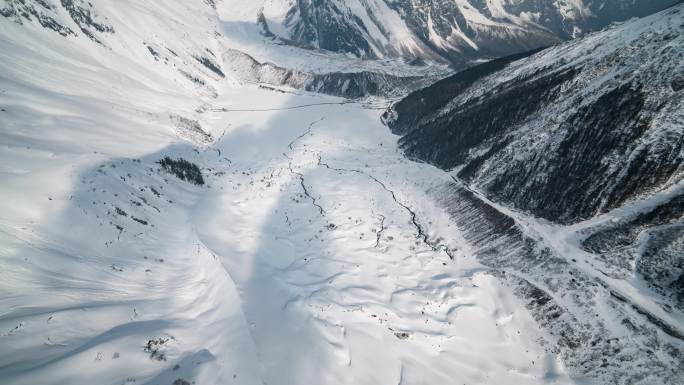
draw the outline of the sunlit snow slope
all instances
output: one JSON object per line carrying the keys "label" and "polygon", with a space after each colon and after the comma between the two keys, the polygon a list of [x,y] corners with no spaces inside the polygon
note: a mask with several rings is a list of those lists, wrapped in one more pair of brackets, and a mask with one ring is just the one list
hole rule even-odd
{"label": "sunlit snow slope", "polygon": [[[0,384],[169,384],[604,384],[616,373],[637,373],[642,384],[671,384],[681,372],[659,345],[653,348],[662,367],[650,367],[649,357],[637,357],[638,368],[611,359],[599,376],[586,375],[577,359],[595,355],[590,368],[604,367],[600,352],[581,346],[579,356],[567,355],[566,339],[537,316],[538,305],[553,304],[536,286],[515,283],[544,279],[534,275],[503,273],[480,262],[488,223],[462,225],[436,196],[452,183],[451,175],[430,165],[408,161],[397,148],[397,140],[379,120],[386,103],[381,99],[354,101],[283,87],[294,84],[242,77],[245,63],[234,51],[249,51],[260,62],[273,57],[287,59],[301,72],[342,65],[351,73],[369,69],[386,75],[413,75],[406,66],[301,52],[289,58],[290,48],[261,47],[265,40],[232,22],[224,1],[24,1],[0,0],[0,335]],[[303,89],[319,90],[314,80],[306,72]],[[268,78],[272,67],[248,67]],[[483,239],[471,238],[473,228],[485,231]],[[538,296],[531,304],[524,289]]]}
{"label": "sunlit snow slope", "polygon": [[[0,383],[5,384],[271,384],[570,383],[562,364],[542,343],[547,337],[512,293],[472,258],[455,225],[427,198],[426,189],[449,180],[447,174],[430,166],[409,162],[397,151],[395,138],[380,123],[381,103],[359,104],[336,98],[270,90],[234,79],[220,57],[229,49],[212,6],[199,1],[172,4],[129,1],[92,1],[92,7],[86,2],[36,3],[11,2],[22,24],[11,17],[0,18],[0,213]],[[198,164],[203,176],[181,179],[157,163],[167,156]],[[64,36],[40,23],[70,32]]]}

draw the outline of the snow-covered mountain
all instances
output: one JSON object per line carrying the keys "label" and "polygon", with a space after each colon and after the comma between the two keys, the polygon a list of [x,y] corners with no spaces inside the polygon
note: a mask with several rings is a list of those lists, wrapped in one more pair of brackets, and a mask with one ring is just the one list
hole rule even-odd
{"label": "snow-covered mountain", "polygon": [[[529,53],[501,59],[465,71],[411,94],[386,113],[385,118],[396,134],[402,134],[401,144],[408,154],[453,171],[461,178],[499,200],[543,218],[561,223],[572,223],[614,209],[635,198],[661,191],[679,183],[684,176],[684,149],[681,142],[684,105],[682,68],[683,28],[678,7],[668,13],[625,24],[533,55]],[[527,59],[510,62],[527,54]]]}
{"label": "snow-covered mountain", "polygon": [[[386,12],[378,21],[394,38],[416,43],[421,55],[406,55],[402,47],[366,61],[363,53],[313,49],[296,10],[310,3],[278,1],[0,0],[0,384],[172,385],[209,384],[281,385],[326,384],[680,384],[684,317],[681,306],[681,176],[681,94],[681,7],[533,55],[529,53],[487,64],[439,83],[393,107],[393,128],[406,136],[399,141],[380,120],[392,98],[434,82],[452,70],[412,59],[439,60],[447,55],[424,42],[399,14],[400,3],[366,2]],[[623,83],[639,86],[642,139],[620,138],[601,165],[654,165],[639,175],[670,175],[671,184],[656,177],[614,207],[605,204],[580,215],[570,199],[556,199],[567,209],[556,223],[546,220],[538,200],[492,193],[487,182],[506,170],[506,152],[493,151],[480,168],[473,158],[502,135],[490,130],[479,147],[461,151],[473,173],[441,163],[443,152],[431,139],[428,121],[436,119],[434,106],[448,114],[463,113],[457,107],[489,102],[491,89],[514,90],[532,99],[552,100],[556,107],[531,103],[530,121],[542,112],[550,115],[541,128],[514,123],[511,142],[550,157],[566,117],[575,114],[579,123],[602,114],[580,114]],[[365,14],[354,2],[323,2],[307,9],[338,10],[334,15]],[[482,15],[499,3],[513,18],[517,2],[469,2]],[[402,151],[421,158],[421,148],[436,155],[423,157],[450,171],[406,158]],[[505,118],[506,104],[485,114],[495,123]],[[566,81],[548,93],[536,78]],[[613,173],[589,173],[590,178],[616,184]],[[632,106],[634,92],[622,92],[617,105]],[[528,179],[521,179],[519,193],[533,195]],[[622,132],[627,125],[607,127],[600,135]],[[340,33],[340,47],[366,47],[361,40],[346,46]],[[608,120],[620,123],[625,107]],[[535,172],[552,174],[554,168],[530,168]],[[642,146],[647,160],[634,162]],[[375,39],[382,35],[364,23]],[[506,15],[496,23],[514,24]],[[453,146],[447,135],[438,144]]]}
{"label": "snow-covered mountain", "polygon": [[653,0],[645,1],[623,0],[438,0],[288,0],[290,1],[256,1],[263,32],[288,44],[295,44],[339,52],[346,52],[366,58],[396,57],[447,60],[459,66],[474,61],[503,56],[554,44],[606,26],[612,22],[650,14],[675,4],[678,0]]}
{"label": "snow-covered mountain", "polygon": [[[156,61],[173,69],[198,86],[212,91],[206,77],[219,79],[224,76],[221,65],[226,65],[240,81],[264,83],[347,97],[362,97],[368,95],[398,96],[431,83],[446,75],[451,68],[461,69],[481,61],[546,46],[631,16],[644,15],[665,7],[675,0],[640,2],[624,0],[598,1],[490,1],[486,2],[450,1],[428,1],[422,2],[375,0],[349,1],[238,0],[204,1],[205,10],[177,14],[161,6],[141,4],[127,10],[123,4],[113,11],[107,5],[79,0],[51,1],[21,0],[1,0],[0,13],[5,19],[34,29],[39,27],[70,39],[87,39],[123,55],[147,53]],[[194,37],[171,30],[174,26],[204,32],[203,40],[215,40],[211,44],[189,45],[182,40]],[[150,17],[152,25],[137,25],[137,18]],[[132,28],[128,27],[123,17],[131,19]],[[118,34],[114,26],[124,22]],[[119,19],[108,23],[107,18]]]}
{"label": "snow-covered mountain", "polygon": [[[658,14],[542,51],[505,58],[472,68],[413,93],[390,108],[382,118],[400,136],[399,145],[409,157],[434,164],[452,173],[453,183],[433,192],[481,249],[478,258],[493,268],[503,268],[509,281],[534,283],[535,288],[526,294],[542,323],[566,339],[566,362],[574,361],[589,375],[597,375],[603,367],[586,366],[590,356],[601,356],[606,368],[628,359],[631,369],[609,375],[619,383],[631,383],[646,373],[637,368],[655,367],[679,360],[684,336],[682,327],[684,264],[684,80],[682,76],[684,46],[684,7],[680,5]],[[668,384],[682,381],[681,365],[676,364],[659,373]],[[612,319],[599,311],[609,307],[614,314],[636,311],[641,319],[638,327],[632,317]],[[632,367],[634,358],[651,356],[646,361]],[[652,344],[672,347],[653,351]],[[614,321],[622,325],[615,330],[610,325]]]}
{"label": "snow-covered mountain", "polygon": [[[295,47],[284,46],[261,34],[253,5],[245,4],[241,12],[236,10],[237,4],[231,1],[199,1],[184,5],[134,4],[121,3],[115,7],[111,4],[78,0],[52,1],[20,0],[1,0],[0,7],[6,38],[13,38],[18,45],[25,35],[28,42],[37,37],[33,35],[42,30],[38,38],[52,34],[63,38],[58,40],[59,45],[72,45],[71,50],[99,51],[103,48],[118,56],[117,61],[123,60],[144,71],[149,70],[172,77],[174,82],[186,83],[197,92],[210,96],[216,93],[216,84],[226,77],[225,71],[230,71],[241,82],[261,83],[354,98],[372,95],[401,95],[432,82],[449,72],[445,66],[416,67],[399,60],[365,61],[332,52],[314,52]],[[119,68],[115,70],[126,73],[126,69]]]}

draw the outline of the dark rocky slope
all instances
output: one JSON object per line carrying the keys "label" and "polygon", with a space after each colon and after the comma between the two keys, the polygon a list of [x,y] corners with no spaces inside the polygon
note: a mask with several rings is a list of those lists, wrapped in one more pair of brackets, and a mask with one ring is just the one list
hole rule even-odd
{"label": "dark rocky slope", "polygon": [[[443,108],[454,98],[482,78],[502,69],[512,62],[529,56],[540,51],[534,50],[497,59],[465,70],[443,79],[426,88],[420,89],[408,95],[393,105],[391,110],[383,115],[383,119],[390,127],[394,134],[405,135],[415,127],[425,111],[434,111]],[[396,119],[399,115],[403,119]]]}
{"label": "dark rocky slope", "polygon": [[550,348],[561,355],[574,376],[590,383],[642,384],[670,384],[684,381],[681,359],[684,351],[684,97],[681,86],[684,54],[684,4],[662,13],[616,27],[515,61],[515,57],[488,63],[460,73],[414,93],[394,105],[383,116],[407,155],[451,171],[453,182],[430,191],[460,229],[479,261],[489,268],[525,302],[540,326],[550,333]]}
{"label": "dark rocky slope", "polygon": [[[542,52],[489,75],[490,69],[501,64],[491,63],[475,68],[413,94],[387,112],[383,117],[395,133],[402,135],[400,142],[407,155],[454,171],[456,175],[492,198],[551,221],[569,223],[589,218],[620,206],[626,202],[667,188],[681,181],[684,175],[684,144],[682,140],[684,96],[677,85],[681,76],[684,47],[682,16],[683,7],[679,6],[666,12]],[[480,81],[466,80],[473,75]]]}
{"label": "dark rocky slope", "polygon": [[17,23],[21,24],[35,20],[44,28],[51,29],[63,36],[78,36],[78,34],[70,27],[59,21],[58,8],[61,5],[68,14],[71,20],[85,36],[102,45],[102,43],[97,36],[98,33],[113,33],[115,28],[100,20],[93,8],[91,3],[81,0],[60,0],[59,5],[45,0],[25,1],[27,0],[6,0],[0,3],[0,15],[13,20]]}
{"label": "dark rocky slope", "polygon": [[[620,384],[665,384],[678,383],[684,376],[684,370],[679,363],[684,352],[684,335],[681,325],[669,318],[670,313],[677,313],[666,302],[654,307],[640,298],[634,298],[624,293],[618,284],[593,266],[604,266],[590,259],[578,260],[590,257],[557,249],[551,240],[528,228],[523,221],[503,211],[459,182],[455,181],[429,191],[451,216],[470,246],[475,257],[522,299],[539,325],[549,333],[549,350],[560,355],[575,378],[597,384],[611,383]],[[669,261],[677,258],[664,256],[663,260]],[[662,266],[645,263],[652,268]]]}
{"label": "dark rocky slope", "polygon": [[317,73],[284,68],[271,63],[261,63],[245,53],[235,50],[228,50],[224,56],[224,60],[227,64],[235,77],[249,82],[262,83],[278,86],[286,86],[301,90],[326,94],[348,98],[359,98],[369,96],[402,96],[416,89],[438,80],[432,76],[419,76],[388,74],[370,71]]}

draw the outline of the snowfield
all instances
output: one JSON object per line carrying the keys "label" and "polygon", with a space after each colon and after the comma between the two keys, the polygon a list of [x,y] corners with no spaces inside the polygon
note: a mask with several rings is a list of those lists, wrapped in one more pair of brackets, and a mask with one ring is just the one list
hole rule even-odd
{"label": "snowfield", "polygon": [[[1,149],[0,292],[0,376],[2,384],[270,384],[569,383],[561,362],[541,343],[546,336],[514,296],[469,255],[468,246],[459,239],[459,231],[428,197],[426,190],[449,179],[448,174],[430,166],[407,161],[397,150],[395,137],[380,123],[383,100],[353,101],[287,90],[280,92],[217,75],[191,59],[207,49],[219,58],[226,41],[212,39],[211,26],[175,31],[186,38],[161,40],[157,23],[175,24],[186,12],[207,13],[199,4],[186,10],[126,4],[147,16],[124,24],[115,19],[121,11],[99,3],[117,32],[99,35],[102,45],[83,36],[66,38],[32,23],[21,25],[1,18],[0,63]],[[165,157],[190,161],[200,167],[205,184],[195,185],[163,170],[158,162]]]}
{"label": "snowfield", "polygon": [[[169,385],[178,379],[200,383],[280,384],[445,383],[569,383],[560,362],[539,343],[544,336],[520,302],[469,255],[467,244],[459,241],[459,232],[428,198],[425,190],[450,178],[443,170],[405,160],[396,149],[396,138],[380,123],[377,105],[341,104],[344,100],[321,96],[281,94],[251,86],[228,84],[216,101],[216,111],[204,117],[222,136],[211,145],[199,146],[159,131],[144,112],[128,115],[137,132],[127,135],[108,129],[108,115],[93,116],[88,108],[59,109],[58,97],[38,103],[46,127],[56,119],[89,120],[88,135],[67,143],[69,130],[46,138],[37,130],[20,132],[3,129],[3,148],[2,293],[0,374],[6,384],[148,383]],[[207,184],[197,187],[161,170],[156,162],[166,156],[186,159],[200,166]],[[3,106],[22,90],[5,86]],[[274,109],[270,111],[222,112],[226,110]],[[289,109],[285,108],[318,103],[332,104]]]}
{"label": "snowfield", "polygon": [[[344,99],[249,81],[235,74],[226,58],[233,49],[300,70],[394,70],[403,75],[426,75],[423,69],[386,62],[369,62],[333,54],[316,63],[313,58],[324,53],[281,46],[227,17],[226,3],[210,0],[181,2],[0,0],[0,235],[0,385],[69,384],[127,385],[254,384],[285,385],[394,384],[601,384],[607,377],[594,378],[566,364],[556,335],[537,318],[500,268],[483,265],[477,256],[482,250],[466,234],[473,234],[445,208],[437,193],[454,182],[451,173],[403,157],[395,137],[379,118],[391,102],[382,98]],[[489,202],[485,203],[514,219],[518,227],[573,257],[583,230],[620,215],[615,213],[572,227],[556,227]],[[664,314],[653,298],[638,292],[638,286],[616,281],[608,282],[674,327],[682,328],[681,313]],[[663,371],[641,378],[651,384],[666,384],[659,376],[667,370],[672,380],[683,371],[655,346]],[[616,310],[598,301],[611,333],[623,333]],[[673,337],[667,342],[681,348],[681,339]],[[233,13],[236,20],[252,13]]]}

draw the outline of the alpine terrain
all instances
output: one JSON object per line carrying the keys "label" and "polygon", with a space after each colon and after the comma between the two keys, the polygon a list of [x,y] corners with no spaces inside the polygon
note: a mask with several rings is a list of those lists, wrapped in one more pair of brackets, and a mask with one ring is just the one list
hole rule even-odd
{"label": "alpine terrain", "polygon": [[673,0],[167,0],[0,0],[0,384],[197,385],[453,384],[684,385],[684,4]]}

